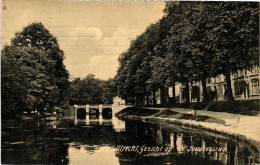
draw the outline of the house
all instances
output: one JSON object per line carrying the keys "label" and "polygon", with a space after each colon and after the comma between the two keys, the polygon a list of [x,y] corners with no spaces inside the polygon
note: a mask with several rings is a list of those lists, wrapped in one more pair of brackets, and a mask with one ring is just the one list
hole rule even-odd
{"label": "house", "polygon": [[[234,99],[238,100],[245,99],[260,99],[259,76],[259,67],[255,67],[251,70],[239,70],[235,73],[231,75],[231,86],[234,98]],[[212,77],[207,79],[206,82],[207,92],[210,100],[221,101],[226,100],[226,83],[225,76],[222,74],[218,76],[213,78]],[[198,102],[203,100],[203,94],[201,81],[194,81],[189,84],[189,93],[190,101],[193,102]],[[181,84],[182,85],[176,86],[176,90],[179,90],[180,103],[182,103],[186,101],[184,93],[186,89],[187,90],[185,86]]]}
{"label": "house", "polygon": [[113,105],[125,105],[125,100],[117,96],[113,98]]}

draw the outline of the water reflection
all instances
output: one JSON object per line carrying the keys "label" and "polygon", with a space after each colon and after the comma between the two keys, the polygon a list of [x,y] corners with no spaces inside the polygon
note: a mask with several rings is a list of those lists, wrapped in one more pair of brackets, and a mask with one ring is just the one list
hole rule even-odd
{"label": "water reflection", "polygon": [[[85,124],[88,126],[95,125],[112,125],[115,132],[120,132],[125,131],[125,121],[119,119],[113,115],[109,113],[107,113],[109,115],[106,115],[106,113],[100,114],[90,114],[86,113],[86,118],[84,119],[83,120],[81,116],[80,118],[81,118],[80,120],[78,115],[79,114],[75,115],[74,121],[74,125],[81,125],[81,126]],[[104,120],[103,116],[104,114],[105,118]],[[109,117],[110,116],[112,117]]]}
{"label": "water reflection", "polygon": [[120,132],[125,131],[125,121],[119,119],[115,117],[112,118],[112,123],[114,131],[116,132]]}
{"label": "water reflection", "polygon": [[95,152],[92,152],[90,151],[94,149],[94,147],[86,145],[81,145],[77,148],[74,143],[70,143],[69,146],[68,152],[68,156],[70,161],[70,164],[75,164],[75,165],[79,164],[98,165],[107,165],[112,164],[114,165],[119,164],[118,158],[116,157],[115,152],[116,149],[112,147],[108,146],[106,146],[96,147]]}
{"label": "water reflection", "polygon": [[103,121],[103,116],[101,115],[99,115],[99,125],[102,125]]}
{"label": "water reflection", "polygon": [[[112,115],[112,119],[107,119],[100,115],[86,115],[85,119],[74,118],[74,113],[63,117],[60,121],[47,122],[39,120],[35,121],[2,121],[2,163],[13,164],[17,163],[22,164],[92,164],[188,164],[231,164],[238,165],[259,163],[259,159],[258,150],[254,147],[245,142],[236,142],[231,139],[189,130],[184,130],[177,126],[172,126],[154,125],[141,122],[127,121],[123,121]],[[139,146],[139,151],[132,152],[121,150],[117,150],[118,146]],[[147,151],[149,147],[163,147],[162,151]],[[226,150],[214,150],[217,148],[226,148]]]}

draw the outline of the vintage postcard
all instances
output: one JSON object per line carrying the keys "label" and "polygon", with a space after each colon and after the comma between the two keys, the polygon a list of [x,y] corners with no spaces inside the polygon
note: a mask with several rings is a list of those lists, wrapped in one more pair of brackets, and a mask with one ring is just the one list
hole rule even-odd
{"label": "vintage postcard", "polygon": [[237,1],[131,1],[119,0],[115,1],[99,0],[1,0],[1,164],[44,164],[103,165],[134,164],[149,165],[153,164],[180,165],[220,164],[229,165],[253,165],[260,164],[260,136],[259,39],[259,2]]}

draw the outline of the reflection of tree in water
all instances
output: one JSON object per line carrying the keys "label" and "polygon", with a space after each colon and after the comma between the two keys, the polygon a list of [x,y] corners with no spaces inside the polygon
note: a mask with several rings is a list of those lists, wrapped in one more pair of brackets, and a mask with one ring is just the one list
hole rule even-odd
{"label": "reflection of tree in water", "polygon": [[[29,152],[30,158],[34,161],[29,161],[32,162],[36,162],[40,163],[44,162],[46,164],[68,164],[68,156],[67,158],[68,152],[68,145],[61,140],[58,139],[60,138],[64,138],[64,136],[58,136],[61,134],[53,130],[52,130],[47,131],[42,133],[39,133],[38,136],[32,135],[29,136],[26,140],[26,147],[29,148]],[[55,137],[55,140],[52,138]]]}
{"label": "reflection of tree in water", "polygon": [[87,150],[87,153],[92,154],[96,153],[95,152],[95,150],[99,150],[99,146],[97,145],[93,146],[83,145],[85,146],[81,146],[83,147],[86,152]]}
{"label": "reflection of tree in water", "polygon": [[[180,131],[178,127],[178,131],[174,131],[174,129],[168,129],[141,122],[126,122],[126,133],[128,137],[128,141],[133,135],[133,139],[136,139],[136,143],[131,143],[126,142],[120,145],[128,145],[139,144],[149,146],[162,146],[164,147],[169,146],[173,148],[168,156],[164,153],[147,153],[139,155],[134,153],[124,152],[118,152],[116,156],[120,158],[120,163],[126,163],[125,161],[129,161],[127,163],[154,164],[164,164],[168,163],[173,162],[177,164],[205,164],[205,162],[209,164],[233,164],[237,165],[239,164],[258,163],[258,150],[251,145],[247,143],[242,141],[238,142],[225,138],[217,138],[214,136],[209,136],[205,134],[192,133],[188,131]],[[208,147],[220,147],[224,148],[227,147],[228,152],[218,151],[212,151],[210,154],[206,151],[188,151],[191,147],[191,146],[203,148]],[[130,125],[136,123],[137,126],[132,126]]]}
{"label": "reflection of tree in water", "polygon": [[[253,158],[249,161],[258,163],[258,150],[246,142],[241,141],[237,142],[228,139],[218,137],[211,135],[209,136],[203,133],[189,132],[191,130],[183,130],[172,128],[161,127],[141,122],[132,122],[126,121],[125,126],[125,132],[114,132],[112,125],[99,125],[89,126],[69,127],[70,122],[65,120],[59,122],[55,130],[42,121],[13,123],[8,125],[4,124],[2,131],[7,133],[2,135],[2,140],[6,143],[2,143],[2,163],[26,163],[65,164],[69,163],[68,156],[69,147],[84,151],[89,154],[95,154],[97,150],[101,151],[103,146],[110,146],[115,148],[119,145],[129,146],[134,145],[145,146],[169,146],[174,148],[168,155],[164,153],[151,153],[147,152],[139,155],[133,152],[119,152],[115,154],[119,159],[120,163],[133,164],[166,164],[168,163],[183,164],[247,164],[250,154]],[[209,154],[206,152],[189,152],[185,151],[181,152],[181,148],[188,148],[192,145],[198,147],[222,147],[227,146],[228,151],[226,155],[224,154],[213,152]],[[10,134],[15,135],[10,138]],[[225,161],[225,155],[227,159]]]}
{"label": "reflection of tree in water", "polygon": [[[207,158],[206,160],[201,157],[195,157],[190,154],[180,154],[177,152],[177,132],[172,133],[170,130],[163,129],[157,126],[147,125],[143,123],[138,123],[138,127],[134,127],[131,130],[131,126],[130,122],[127,122],[126,127],[126,135],[131,142],[126,142],[120,145],[126,145],[141,144],[138,146],[161,146],[165,149],[166,146],[173,146],[176,150],[171,150],[173,151],[168,153],[170,154],[166,154],[166,152],[159,152],[155,153],[151,152],[146,152],[140,155],[133,152],[117,152],[116,155],[119,159],[120,164],[166,164],[170,163],[179,164],[188,164],[186,165],[195,164],[205,164],[206,161],[209,164],[221,164],[220,162],[211,160]],[[132,137],[134,140],[136,136],[137,138],[136,144],[131,141]],[[172,135],[173,138],[171,138],[171,133]]]}
{"label": "reflection of tree in water", "polygon": [[111,125],[104,125],[102,126],[96,125],[89,127],[79,127],[78,129],[74,129],[70,130],[69,137],[74,144],[81,144],[80,147],[86,147],[85,149],[91,152],[99,148],[95,147],[97,146],[104,145],[114,146],[115,140],[117,136],[117,133],[114,132]]}
{"label": "reflection of tree in water", "polygon": [[67,159],[68,151],[68,145],[64,141],[58,140],[53,139],[53,137],[58,138],[66,138],[62,134],[55,131],[46,129],[42,122],[39,126],[38,121],[22,121],[19,123],[14,122],[10,124],[13,126],[17,126],[17,129],[11,134],[15,134],[14,138],[9,138],[11,137],[6,138],[4,137],[3,141],[9,141],[11,145],[17,141],[22,141],[14,147],[13,145],[7,146],[9,145],[1,146],[4,148],[10,148],[13,150],[7,150],[9,149],[2,150],[2,163],[8,163],[15,164],[13,163],[33,164],[31,163],[40,164],[68,164],[68,157]]}
{"label": "reflection of tree in water", "polygon": [[72,147],[78,150],[84,149],[82,150],[84,150],[89,154],[94,154],[95,152],[95,150],[99,150],[99,145],[87,145],[83,143],[77,142],[72,142],[74,143],[70,143],[69,146],[70,147]]}
{"label": "reflection of tree in water", "polygon": [[242,164],[249,164],[249,160],[251,164],[252,163],[259,164],[259,150],[250,144],[249,144],[245,141],[241,141],[235,144],[233,143],[228,144],[228,148],[232,151],[228,153],[230,154],[229,155],[231,164],[239,165]]}

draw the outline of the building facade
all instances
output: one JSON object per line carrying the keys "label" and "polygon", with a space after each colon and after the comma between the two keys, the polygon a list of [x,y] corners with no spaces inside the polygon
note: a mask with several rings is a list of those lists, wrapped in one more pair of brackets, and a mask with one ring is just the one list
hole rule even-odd
{"label": "building facade", "polygon": [[[234,99],[238,100],[247,99],[260,99],[259,76],[259,67],[255,67],[251,70],[239,70],[235,73],[231,75],[231,86],[234,98]],[[223,74],[213,78],[209,78],[206,80],[207,92],[210,100],[213,101],[223,101],[227,99],[226,96],[226,82],[225,77]],[[176,86],[176,90],[179,90],[179,102],[181,103],[185,102],[186,99],[184,94],[186,90],[189,90],[189,95],[191,103],[192,102],[198,102],[203,100],[203,94],[201,81],[195,81],[191,83],[190,84],[189,89],[186,89],[185,85],[180,85]]]}

